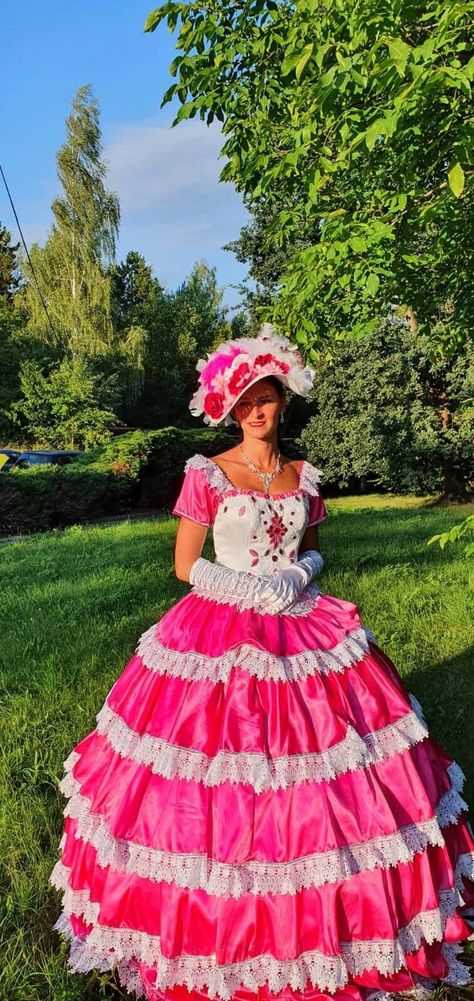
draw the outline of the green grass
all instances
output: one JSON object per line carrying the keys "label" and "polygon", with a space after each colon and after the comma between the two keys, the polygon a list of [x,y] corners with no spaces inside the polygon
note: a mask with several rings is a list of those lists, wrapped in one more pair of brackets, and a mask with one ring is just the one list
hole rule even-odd
{"label": "green grass", "polygon": [[[57,788],[63,761],[75,743],[95,726],[95,717],[113,683],[132,654],[140,634],[188,590],[175,579],[172,567],[175,521],[160,518],[103,527],[76,527],[0,547],[1,625],[0,681],[0,926],[1,930],[0,1001],[86,1001],[124,997],[112,978],[95,974],[74,976],[66,968],[66,950],[52,926],[59,911],[60,897],[47,881],[57,856],[65,802]],[[461,546],[426,547],[426,539],[464,517],[473,507],[434,507],[430,499],[372,496],[327,501],[331,517],[320,529],[326,565],[321,587],[327,592],[357,603],[367,624],[424,707],[432,733],[468,773],[467,797],[474,806],[474,745],[472,738],[474,683],[472,655],[473,625],[472,565],[462,558]]]}

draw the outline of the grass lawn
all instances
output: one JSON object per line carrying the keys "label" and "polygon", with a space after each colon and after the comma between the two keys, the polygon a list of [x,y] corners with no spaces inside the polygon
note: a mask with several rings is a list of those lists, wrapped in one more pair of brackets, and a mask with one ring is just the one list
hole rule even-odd
{"label": "grass lawn", "polygon": [[[189,588],[176,580],[171,567],[176,521],[158,518],[102,527],[76,527],[0,547],[1,603],[0,714],[1,737],[0,804],[0,914],[1,926],[0,1001],[79,1001],[127,997],[107,974],[72,975],[66,968],[66,950],[52,926],[59,912],[60,898],[47,879],[57,857],[65,802],[57,787],[63,761],[75,743],[95,727],[95,717],[111,687],[135,649],[139,636]],[[327,501],[331,517],[321,528],[322,549],[326,560],[322,590],[358,603],[362,616],[424,707],[432,733],[465,770],[467,777],[466,797],[474,808],[474,743],[472,739],[474,695],[472,565],[462,557],[462,546],[426,547],[426,540],[474,510],[466,507],[435,507],[431,499],[371,496]],[[465,998],[469,992],[451,991]]]}

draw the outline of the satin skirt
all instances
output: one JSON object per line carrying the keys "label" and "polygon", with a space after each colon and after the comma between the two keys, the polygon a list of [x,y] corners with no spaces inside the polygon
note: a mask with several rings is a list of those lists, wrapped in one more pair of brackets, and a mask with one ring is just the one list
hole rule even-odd
{"label": "satin skirt", "polygon": [[227,1001],[306,1001],[331,997],[341,1001],[364,1001],[380,992],[395,993],[440,982],[467,983],[470,974],[458,958],[462,943],[471,936],[474,899],[474,844],[462,796],[463,773],[430,736],[420,707],[360,619],[356,605],[313,589],[295,608],[294,614],[264,615],[189,593],[145,633],[97,715],[97,726],[70,751],[60,788],[67,799],[58,859],[49,880],[62,894],[62,911],[54,927],[70,941],[68,964],[76,972],[113,970],[130,994],[153,1001],[205,1001],[216,996]]}

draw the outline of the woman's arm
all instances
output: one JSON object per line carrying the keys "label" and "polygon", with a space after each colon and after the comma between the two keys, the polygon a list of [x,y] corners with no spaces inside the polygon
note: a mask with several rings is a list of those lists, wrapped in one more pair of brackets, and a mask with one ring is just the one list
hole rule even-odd
{"label": "woman's arm", "polygon": [[319,531],[317,525],[312,525],[307,528],[303,536],[299,549],[299,553],[303,554],[305,552],[309,550],[315,550],[320,552],[320,546]]}
{"label": "woman's arm", "polygon": [[178,579],[185,581],[189,581],[189,573],[196,560],[200,557],[206,536],[207,530],[206,526],[181,516],[179,523],[176,540],[175,551],[175,572]]}

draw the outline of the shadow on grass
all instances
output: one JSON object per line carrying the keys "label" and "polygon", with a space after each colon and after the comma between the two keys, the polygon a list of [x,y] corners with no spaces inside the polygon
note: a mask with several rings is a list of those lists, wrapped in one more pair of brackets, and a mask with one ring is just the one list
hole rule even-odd
{"label": "shadow on grass", "polygon": [[464,794],[471,808],[474,809],[474,742],[472,738],[474,718],[473,706],[474,674],[474,646],[471,645],[461,653],[436,665],[430,665],[428,669],[414,668],[407,679],[410,689],[421,702],[427,721],[431,735],[462,768],[466,776],[466,783]]}

